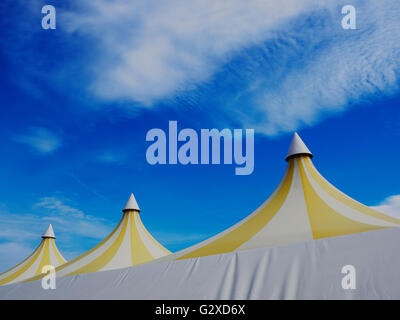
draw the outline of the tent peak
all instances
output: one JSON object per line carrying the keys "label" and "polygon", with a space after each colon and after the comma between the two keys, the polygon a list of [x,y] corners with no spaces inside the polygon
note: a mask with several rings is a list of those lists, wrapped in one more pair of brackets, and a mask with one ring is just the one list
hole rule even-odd
{"label": "tent peak", "polygon": [[52,224],[49,224],[49,225],[45,232],[42,236],[42,238],[56,238],[53,230]]}
{"label": "tent peak", "polygon": [[132,192],[128,200],[125,205],[124,209],[122,210],[123,212],[131,210],[135,210],[140,212],[140,209],[134,196]]}
{"label": "tent peak", "polygon": [[290,158],[297,156],[303,155],[307,155],[311,157],[312,159],[313,155],[304,143],[298,134],[295,132],[292,139],[286,158],[286,162]]}

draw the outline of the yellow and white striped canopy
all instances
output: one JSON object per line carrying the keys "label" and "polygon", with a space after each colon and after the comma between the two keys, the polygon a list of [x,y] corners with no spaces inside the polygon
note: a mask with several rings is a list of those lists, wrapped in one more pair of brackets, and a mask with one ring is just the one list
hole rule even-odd
{"label": "yellow and white striped canopy", "polygon": [[56,276],[60,277],[78,274],[116,269],[128,267],[136,265],[170,254],[170,252],[154,239],[144,226],[139,215],[140,210],[132,193],[123,211],[123,216],[118,225],[109,236],[96,246],[87,252],[56,269]]}
{"label": "yellow and white striped canopy", "polygon": [[2,285],[20,282],[35,276],[42,274],[42,268],[47,265],[57,267],[67,262],[66,261],[59,251],[54,240],[55,238],[51,223],[42,237],[42,241],[33,253],[21,263],[9,270],[1,274],[0,275],[0,285]]}
{"label": "yellow and white striped canopy", "polygon": [[183,259],[225,253],[239,250],[265,247],[349,234],[400,226],[400,220],[374,210],[354,200],[337,189],[321,176],[311,161],[312,155],[299,136],[295,133],[287,158],[288,164],[286,172],[280,184],[270,197],[254,212],[234,226],[211,238],[175,254],[174,259]]}

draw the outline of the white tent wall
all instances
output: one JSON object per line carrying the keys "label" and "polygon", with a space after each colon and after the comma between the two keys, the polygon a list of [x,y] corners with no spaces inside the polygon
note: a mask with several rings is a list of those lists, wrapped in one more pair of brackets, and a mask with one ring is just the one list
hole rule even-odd
{"label": "white tent wall", "polygon": [[[43,290],[40,281],[8,285],[0,287],[0,299],[400,299],[400,256],[397,251],[400,240],[400,228],[394,228],[310,241],[288,245],[248,250],[230,253],[176,261],[147,263],[129,268],[57,278],[57,288],[53,290]],[[342,288],[342,280],[345,274],[340,273],[344,265],[353,265],[356,270],[356,290],[346,290]]]}

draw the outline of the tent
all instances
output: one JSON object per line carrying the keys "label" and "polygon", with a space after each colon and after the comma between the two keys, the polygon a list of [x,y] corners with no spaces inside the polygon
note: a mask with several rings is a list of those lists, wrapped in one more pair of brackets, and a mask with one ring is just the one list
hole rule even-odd
{"label": "tent", "polygon": [[286,171],[280,184],[268,199],[257,209],[251,214],[230,228],[209,239],[161,260],[184,259],[219,254],[248,249],[260,248],[318,239],[345,235],[400,226],[400,220],[372,209],[360,203],[343,193],[332,185],[317,171],[311,160],[313,155],[296,132],[292,140],[286,159],[288,163]]}
{"label": "tent", "polygon": [[[400,227],[359,233],[336,237],[332,237],[285,245],[246,250],[182,260],[142,264],[132,267],[57,278],[55,290],[43,290],[41,281],[36,281],[0,286],[0,300],[13,299],[38,299],[42,300],[63,299],[159,299],[167,300],[176,299],[271,299],[400,299],[400,280],[398,274],[400,267],[400,255],[396,254],[400,240]],[[348,265],[355,266],[355,289],[343,289],[343,281],[347,275],[343,273],[343,267]]]}
{"label": "tent", "polygon": [[56,269],[56,276],[60,277],[78,274],[109,270],[127,267],[137,265],[170,254],[170,252],[154,239],[144,226],[140,218],[140,209],[133,194],[132,193],[123,210],[123,216],[119,223],[112,233],[96,246],[90,250]]}
{"label": "tent", "polygon": [[57,248],[55,241],[55,236],[51,223],[45,232],[42,236],[42,240],[40,244],[29,257],[16,266],[0,275],[0,285],[15,283],[23,281],[36,275],[42,274],[42,268],[47,265],[52,265],[53,267],[57,267],[67,262],[66,261]]}
{"label": "tent", "polygon": [[[176,253],[132,267],[65,277],[57,279],[57,290],[43,290],[40,281],[33,281],[0,287],[0,299],[400,299],[400,290],[398,272],[400,265],[400,256],[392,253],[398,251],[400,236],[399,221],[365,206],[345,195],[330,184],[320,175],[311,162],[312,154],[296,133],[287,156],[288,166],[283,179],[276,190],[260,208],[240,222],[223,232],[205,241]],[[346,289],[343,283],[347,276],[343,271],[347,265],[355,268],[356,289]]]}

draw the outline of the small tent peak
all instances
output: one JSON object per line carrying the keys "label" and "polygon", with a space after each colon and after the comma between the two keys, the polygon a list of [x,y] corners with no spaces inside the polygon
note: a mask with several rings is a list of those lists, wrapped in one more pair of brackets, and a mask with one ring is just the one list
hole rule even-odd
{"label": "small tent peak", "polygon": [[292,139],[288,152],[286,159],[287,162],[289,158],[291,158],[297,156],[303,155],[307,155],[311,157],[312,159],[313,155],[304,143],[298,134],[295,132]]}
{"label": "small tent peak", "polygon": [[140,209],[134,196],[133,193],[132,193],[129,198],[125,205],[124,209],[122,210],[123,212],[131,210],[135,210],[140,212]]}
{"label": "small tent peak", "polygon": [[42,236],[42,238],[55,238],[55,236],[52,225],[50,223],[49,225],[45,232]]}

